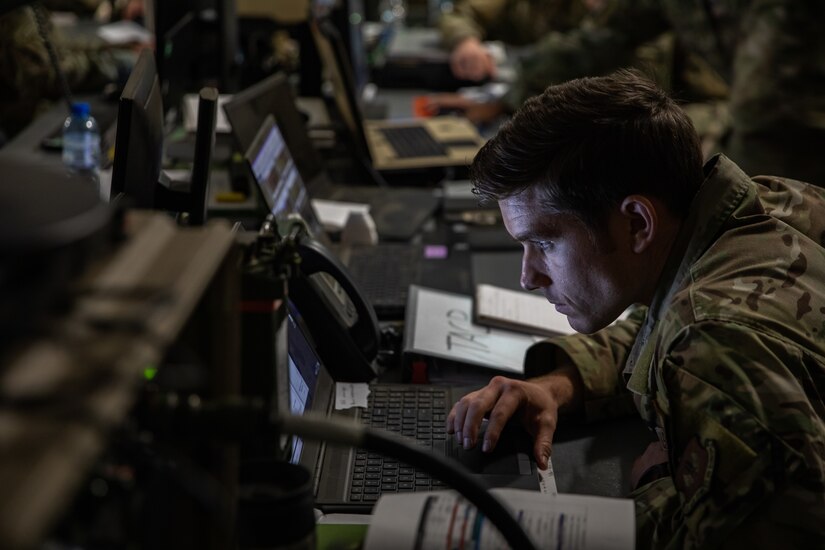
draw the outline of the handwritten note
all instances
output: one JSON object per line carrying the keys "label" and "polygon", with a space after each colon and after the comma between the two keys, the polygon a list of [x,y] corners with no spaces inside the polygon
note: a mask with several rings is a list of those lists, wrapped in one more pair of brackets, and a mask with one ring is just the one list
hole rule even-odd
{"label": "handwritten note", "polygon": [[414,324],[414,335],[410,346],[412,351],[443,357],[507,371],[519,373],[523,372],[523,362],[526,349],[541,338],[533,336],[482,326],[472,322],[472,297],[420,287],[414,287],[417,297]]}

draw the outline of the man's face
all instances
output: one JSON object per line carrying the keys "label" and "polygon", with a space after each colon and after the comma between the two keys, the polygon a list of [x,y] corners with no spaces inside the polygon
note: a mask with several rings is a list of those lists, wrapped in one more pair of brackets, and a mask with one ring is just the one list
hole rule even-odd
{"label": "man's face", "polygon": [[498,202],[507,231],[523,245],[521,284],[527,290],[540,289],[548,301],[555,305],[557,311],[567,316],[570,325],[580,333],[592,333],[613,322],[632,301],[634,285],[634,267],[639,261],[629,250],[628,239],[624,232],[625,222],[618,213],[611,213],[605,233],[593,238],[581,221],[567,214],[549,213],[541,208],[540,201],[531,188],[521,193]]}

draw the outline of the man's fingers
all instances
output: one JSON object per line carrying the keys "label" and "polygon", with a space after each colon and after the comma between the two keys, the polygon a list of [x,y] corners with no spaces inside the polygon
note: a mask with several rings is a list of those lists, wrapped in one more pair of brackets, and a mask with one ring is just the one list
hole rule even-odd
{"label": "man's fingers", "polygon": [[462,430],[466,413],[467,405],[466,397],[458,401],[452,408],[447,418],[447,432],[451,434],[456,434],[456,436],[460,441],[460,434]]}
{"label": "man's fingers", "polygon": [[458,78],[477,81],[495,73],[496,68],[493,58],[483,49],[481,50],[473,50],[460,53],[451,57],[450,62],[450,66],[453,73]]}
{"label": "man's fingers", "polygon": [[552,434],[548,437],[537,437],[534,442],[534,456],[540,469],[546,469],[548,465],[550,456],[552,451]]}
{"label": "man's fingers", "polygon": [[462,436],[458,442],[466,449],[472,448],[477,443],[479,428],[490,406],[487,399],[482,396],[473,400],[468,407],[462,430]]}
{"label": "man's fingers", "polygon": [[484,439],[482,443],[482,450],[488,452],[492,451],[496,446],[501,434],[510,418],[521,405],[521,400],[520,395],[516,392],[503,391],[491,411],[488,424],[484,434]]}

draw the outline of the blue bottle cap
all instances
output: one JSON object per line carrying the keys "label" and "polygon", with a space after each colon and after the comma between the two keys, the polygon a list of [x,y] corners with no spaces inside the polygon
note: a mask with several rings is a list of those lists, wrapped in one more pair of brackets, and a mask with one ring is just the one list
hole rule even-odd
{"label": "blue bottle cap", "polygon": [[76,102],[71,104],[71,114],[74,116],[87,117],[90,113],[90,106],[88,102]]}

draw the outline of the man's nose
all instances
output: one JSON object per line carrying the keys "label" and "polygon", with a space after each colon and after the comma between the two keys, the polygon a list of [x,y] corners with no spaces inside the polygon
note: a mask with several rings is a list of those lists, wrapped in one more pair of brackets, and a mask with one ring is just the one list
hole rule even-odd
{"label": "man's nose", "polygon": [[520,284],[524,289],[529,291],[549,286],[551,283],[551,279],[545,272],[543,264],[540,260],[539,255],[529,249],[531,247],[526,247],[523,254],[521,276]]}

